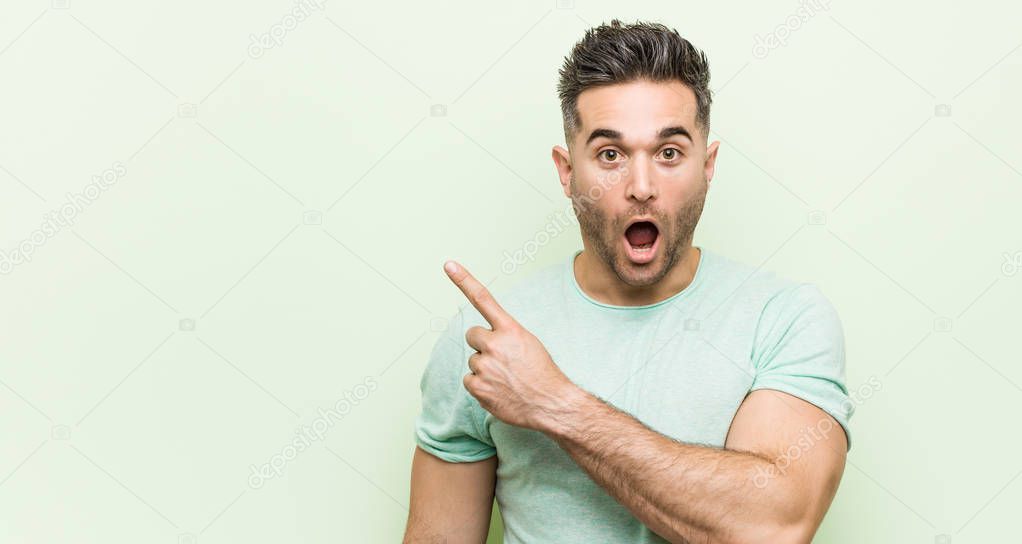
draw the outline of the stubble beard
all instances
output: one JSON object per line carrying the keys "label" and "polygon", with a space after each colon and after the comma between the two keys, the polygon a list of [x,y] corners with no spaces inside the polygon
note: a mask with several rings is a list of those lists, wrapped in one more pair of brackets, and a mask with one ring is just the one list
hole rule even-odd
{"label": "stubble beard", "polygon": [[[573,207],[583,236],[588,240],[595,253],[615,274],[623,283],[636,287],[644,287],[658,283],[672,270],[682,256],[681,252],[689,247],[693,239],[695,229],[701,216],[707,191],[705,180],[700,191],[680,207],[673,216],[650,206],[637,207],[621,217],[612,219],[592,200],[580,195],[573,171],[570,181]],[[658,256],[648,264],[636,265],[629,260],[622,245],[622,236],[626,225],[634,216],[654,216],[661,228],[659,233],[662,256]]]}

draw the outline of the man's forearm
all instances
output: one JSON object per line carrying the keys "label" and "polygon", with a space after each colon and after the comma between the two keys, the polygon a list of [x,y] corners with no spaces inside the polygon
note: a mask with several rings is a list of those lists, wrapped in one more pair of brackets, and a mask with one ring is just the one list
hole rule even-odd
{"label": "man's forearm", "polygon": [[[653,531],[673,542],[807,542],[811,537],[803,523],[804,508],[797,485],[778,472],[773,460],[756,454],[677,442],[647,427],[634,418],[581,389],[576,389],[543,431],[558,443],[589,476]],[[772,475],[768,485],[756,485],[767,474]]]}

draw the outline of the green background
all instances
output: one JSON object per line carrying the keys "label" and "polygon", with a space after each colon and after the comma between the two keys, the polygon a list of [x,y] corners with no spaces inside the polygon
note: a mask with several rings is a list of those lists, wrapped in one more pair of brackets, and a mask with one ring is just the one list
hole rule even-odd
{"label": "green background", "polygon": [[[240,2],[32,1],[0,7],[0,249],[10,253],[96,176],[123,166],[125,174],[80,209],[72,224],[32,245],[31,259],[0,276],[0,430],[0,540],[7,542],[398,542],[404,529],[419,380],[434,341],[463,298],[440,271],[443,260],[455,257],[499,291],[581,247],[576,226],[538,245],[535,257],[509,275],[501,271],[505,253],[526,247],[567,206],[549,155],[562,136],[555,86],[559,63],[587,27],[614,18],[664,21],[708,52],[714,77],[713,138],[723,143],[696,243],[739,260],[818,284],[837,306],[846,331],[849,388],[866,387],[851,423],[856,440],[838,493],[817,542],[992,542],[1015,535],[1022,493],[1018,416],[1022,403],[1022,373],[1017,346],[1022,275],[1022,152],[1017,137],[1022,79],[1020,7],[1003,3],[833,2],[802,20],[797,2],[701,3],[521,2],[347,3],[330,0],[291,26],[290,1]],[[341,398],[348,403],[326,433],[258,487],[249,485],[251,466],[267,463]],[[290,26],[273,46],[251,53],[252,37]],[[785,36],[785,45],[756,53],[756,37]]]}

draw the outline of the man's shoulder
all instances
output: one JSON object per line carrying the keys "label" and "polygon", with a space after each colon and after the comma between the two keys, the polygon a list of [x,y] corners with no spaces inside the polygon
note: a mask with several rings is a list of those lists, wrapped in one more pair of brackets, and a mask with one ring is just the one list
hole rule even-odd
{"label": "man's shoulder", "polygon": [[714,251],[709,251],[714,262],[709,279],[711,296],[719,298],[718,304],[741,305],[763,311],[769,306],[774,306],[793,300],[826,299],[815,283],[801,279],[779,272],[765,261],[757,265]]}

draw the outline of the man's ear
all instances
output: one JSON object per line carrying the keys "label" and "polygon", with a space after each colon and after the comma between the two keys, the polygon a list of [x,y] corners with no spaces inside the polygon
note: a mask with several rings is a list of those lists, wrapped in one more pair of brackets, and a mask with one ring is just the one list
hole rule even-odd
{"label": "man's ear", "polygon": [[715,171],[715,163],[720,143],[719,141],[713,141],[707,149],[707,157],[704,166],[704,174],[708,185],[712,180]]}
{"label": "man's ear", "polygon": [[563,191],[566,197],[571,197],[570,186],[570,182],[572,169],[570,152],[562,146],[555,145],[552,149],[552,158],[554,162]]}

